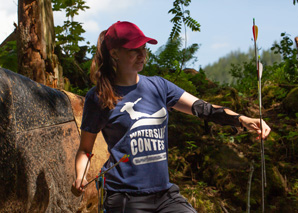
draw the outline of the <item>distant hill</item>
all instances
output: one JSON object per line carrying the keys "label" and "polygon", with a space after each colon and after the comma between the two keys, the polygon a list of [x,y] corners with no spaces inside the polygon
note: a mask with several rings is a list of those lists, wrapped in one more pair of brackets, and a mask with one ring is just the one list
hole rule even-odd
{"label": "distant hill", "polygon": [[[241,64],[244,62],[248,62],[255,57],[254,55],[254,51],[251,47],[247,53],[240,52],[240,50],[234,51],[221,58],[216,62],[203,68],[205,72],[207,77],[211,80],[215,82],[219,82],[221,84],[230,84],[233,82],[233,78],[229,72],[232,66],[230,65],[235,64]],[[263,50],[261,54],[261,60],[264,66],[268,65],[272,65],[275,62],[280,62],[282,57],[278,54],[274,54],[270,49],[268,50]]]}

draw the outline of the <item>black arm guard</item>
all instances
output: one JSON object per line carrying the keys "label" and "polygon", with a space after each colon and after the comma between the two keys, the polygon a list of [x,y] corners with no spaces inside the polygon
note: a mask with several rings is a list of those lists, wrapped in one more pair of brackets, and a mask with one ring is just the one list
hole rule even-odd
{"label": "black arm guard", "polygon": [[211,121],[218,124],[223,125],[229,125],[237,127],[242,127],[242,123],[238,120],[241,115],[231,115],[227,114],[224,110],[225,108],[223,107],[219,108],[215,108],[209,103],[205,102],[202,100],[198,100],[193,103],[192,107],[192,111],[193,115],[198,116],[196,117],[202,118],[208,121]]}

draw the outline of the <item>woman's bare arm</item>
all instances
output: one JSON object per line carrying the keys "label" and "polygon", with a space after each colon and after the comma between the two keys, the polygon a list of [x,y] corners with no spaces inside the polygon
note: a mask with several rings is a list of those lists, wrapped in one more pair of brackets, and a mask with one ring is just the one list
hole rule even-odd
{"label": "woman's bare arm", "polygon": [[[81,135],[81,139],[79,149],[78,149],[75,161],[76,179],[73,184],[72,187],[72,191],[74,195],[79,196],[82,194],[83,190],[81,184],[84,185],[87,183],[86,177],[89,167],[88,165],[88,167],[85,176],[84,174],[84,179],[83,176],[84,172],[86,166],[88,161],[88,158],[86,154],[92,152],[92,151],[97,134],[90,133],[82,130]],[[82,183],[82,177],[83,181]]]}

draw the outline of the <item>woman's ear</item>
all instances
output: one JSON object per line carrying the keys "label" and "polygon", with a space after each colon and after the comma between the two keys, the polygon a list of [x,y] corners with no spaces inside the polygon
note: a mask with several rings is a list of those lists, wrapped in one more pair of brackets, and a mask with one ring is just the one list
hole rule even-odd
{"label": "woman's ear", "polygon": [[112,49],[110,50],[109,51],[109,52],[112,58],[116,60],[117,62],[118,58],[118,53],[116,49]]}

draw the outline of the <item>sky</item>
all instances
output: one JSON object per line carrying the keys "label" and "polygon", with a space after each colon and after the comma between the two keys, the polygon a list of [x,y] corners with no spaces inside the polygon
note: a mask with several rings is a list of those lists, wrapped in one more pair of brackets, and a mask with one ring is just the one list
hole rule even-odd
{"label": "sky", "polygon": [[[250,47],[253,47],[253,41],[252,26],[254,17],[259,30],[257,44],[259,49],[268,50],[275,41],[281,41],[280,33],[285,32],[293,39],[298,35],[298,5],[293,5],[293,0],[211,0],[192,0],[190,6],[185,8],[190,10],[190,15],[201,24],[201,32],[192,32],[187,28],[187,45],[198,43],[200,47],[196,55],[198,61],[193,65],[188,65],[197,70],[215,62],[221,57],[223,57],[233,51],[238,51],[247,52]],[[146,36],[154,38],[158,40],[158,45],[148,45],[153,52],[155,52],[166,43],[171,31],[173,25],[170,21],[173,15],[167,13],[173,6],[173,0],[85,0],[90,9],[89,9],[75,17],[75,21],[81,22],[86,32],[82,36],[92,44],[96,44],[99,33],[104,30],[117,21],[129,21],[135,23],[143,31]],[[0,0],[0,44],[14,29],[13,23],[17,21],[17,0]],[[65,12],[54,12],[54,25],[62,25],[65,18]],[[180,35],[185,38],[184,34]]]}

